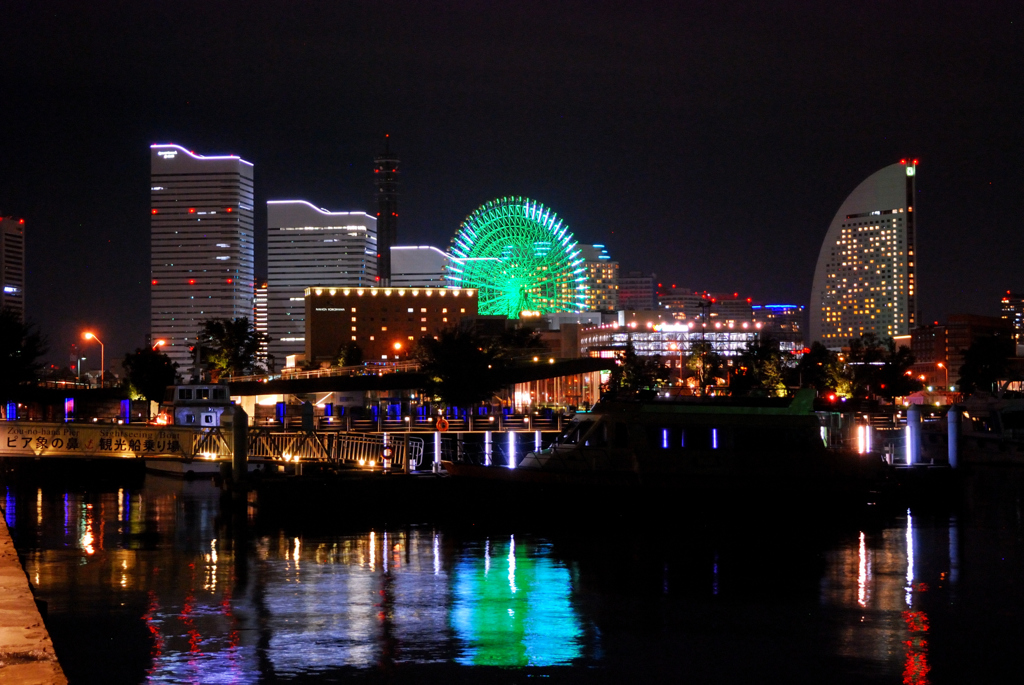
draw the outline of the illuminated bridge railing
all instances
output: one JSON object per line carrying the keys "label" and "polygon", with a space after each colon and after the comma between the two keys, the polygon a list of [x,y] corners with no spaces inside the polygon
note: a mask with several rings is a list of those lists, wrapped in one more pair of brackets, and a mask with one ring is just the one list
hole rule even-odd
{"label": "illuminated bridge railing", "polygon": [[248,459],[257,459],[312,462],[331,462],[331,435],[302,432],[272,432],[258,429],[250,431],[248,438]]}
{"label": "illuminated bridge railing", "polygon": [[229,439],[221,432],[220,428],[206,428],[199,431],[193,435],[191,456],[203,456],[221,458],[231,458],[232,454],[232,448]]}
{"label": "illuminated bridge railing", "polygon": [[[337,434],[337,463],[341,464],[356,465],[377,464],[381,463],[384,446],[384,436],[377,434],[349,434]],[[404,469],[408,460],[411,470],[419,468],[423,461],[424,439],[404,434],[389,434],[387,444],[392,448],[392,460],[391,467],[395,470]]]}
{"label": "illuminated bridge railing", "polygon": [[[384,436],[379,434],[286,432],[278,432],[257,429],[250,431],[248,441],[248,459],[292,462],[319,463],[362,466],[380,463],[383,456]],[[404,469],[406,460],[410,460],[410,468],[415,469],[423,462],[424,439],[403,434],[388,436],[388,444],[392,449],[392,470]]]}

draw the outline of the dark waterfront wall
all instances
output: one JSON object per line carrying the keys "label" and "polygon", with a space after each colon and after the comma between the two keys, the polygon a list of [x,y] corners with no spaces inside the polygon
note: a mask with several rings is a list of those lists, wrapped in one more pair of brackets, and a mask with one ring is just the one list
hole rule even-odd
{"label": "dark waterfront wall", "polygon": [[814,509],[778,514],[765,508],[697,511],[679,506],[679,514],[656,521],[628,515],[596,525],[587,510],[563,520],[517,525],[513,516],[493,523],[468,511],[464,520],[439,526],[413,516],[401,521],[293,520],[285,526],[260,517],[250,508],[225,506],[220,492],[209,484],[147,477],[143,483],[113,476],[100,485],[57,487],[18,473],[7,475],[3,494],[7,520],[31,581],[50,608],[47,623],[70,682],[132,683],[158,681],[213,682],[320,682],[333,679],[408,682],[518,682],[531,673],[560,682],[642,680],[819,682],[824,673],[830,682],[992,682],[1015,663],[1024,593],[1017,580],[1024,569],[1020,518],[1021,472],[1001,470],[972,473],[962,506],[879,512],[866,508],[840,513]]}

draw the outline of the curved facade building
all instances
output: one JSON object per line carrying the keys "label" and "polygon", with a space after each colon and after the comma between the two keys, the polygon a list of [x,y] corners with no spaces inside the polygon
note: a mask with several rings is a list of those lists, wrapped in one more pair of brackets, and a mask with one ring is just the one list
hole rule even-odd
{"label": "curved facade building", "polygon": [[819,341],[833,349],[840,349],[851,339],[872,331],[883,338],[906,334],[917,324],[916,229],[915,185],[917,161],[904,160],[880,170],[865,179],[845,200],[831,222],[817,262],[810,301],[810,341]]}

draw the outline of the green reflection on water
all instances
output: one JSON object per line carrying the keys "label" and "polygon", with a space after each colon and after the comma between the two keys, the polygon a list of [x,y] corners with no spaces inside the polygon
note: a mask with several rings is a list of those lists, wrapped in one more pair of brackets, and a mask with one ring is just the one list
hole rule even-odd
{"label": "green reflection on water", "polygon": [[465,647],[456,661],[468,665],[513,666],[538,666],[567,665],[580,655],[581,624],[570,600],[572,588],[570,574],[564,566],[550,559],[548,548],[517,544],[512,537],[508,543],[498,546],[488,543],[482,556],[477,554],[463,556],[454,568],[451,625]]}

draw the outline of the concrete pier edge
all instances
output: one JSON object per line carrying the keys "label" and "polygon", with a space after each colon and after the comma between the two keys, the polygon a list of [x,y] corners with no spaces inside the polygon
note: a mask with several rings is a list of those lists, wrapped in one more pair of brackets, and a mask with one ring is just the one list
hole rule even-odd
{"label": "concrete pier edge", "polygon": [[67,680],[57,659],[51,639],[35,602],[26,573],[20,562],[7,526],[5,516],[0,516],[0,681],[6,685],[65,685]]}

